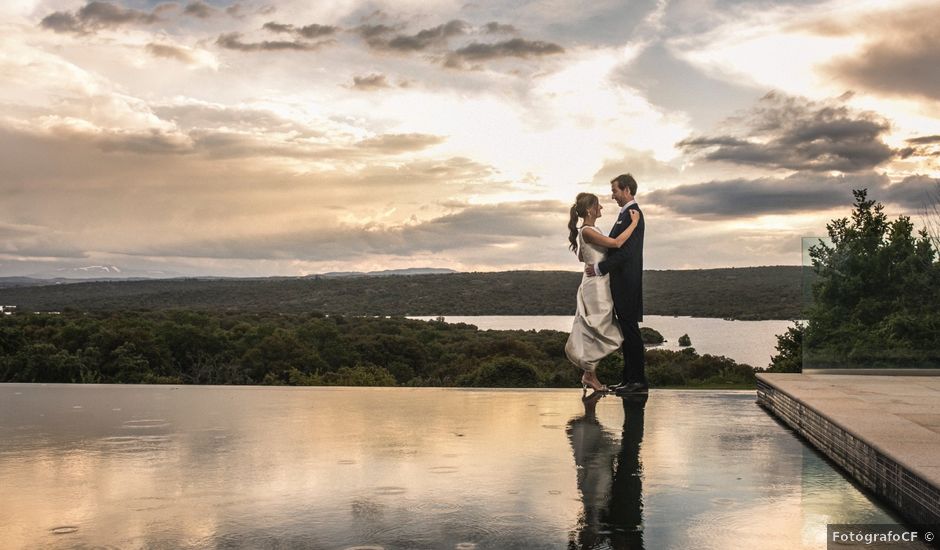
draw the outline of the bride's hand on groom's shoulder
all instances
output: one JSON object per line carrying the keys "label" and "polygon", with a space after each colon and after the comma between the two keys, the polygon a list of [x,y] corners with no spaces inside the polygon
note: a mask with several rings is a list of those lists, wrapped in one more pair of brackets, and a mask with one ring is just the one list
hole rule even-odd
{"label": "bride's hand on groom's shoulder", "polygon": [[592,277],[597,275],[593,266],[594,265],[586,265],[584,271],[587,275]]}

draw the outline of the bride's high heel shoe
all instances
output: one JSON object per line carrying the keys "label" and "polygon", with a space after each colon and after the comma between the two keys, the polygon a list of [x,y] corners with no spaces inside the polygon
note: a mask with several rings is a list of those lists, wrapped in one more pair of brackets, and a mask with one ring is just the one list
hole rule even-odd
{"label": "bride's high heel shoe", "polygon": [[584,374],[581,379],[582,386],[585,391],[589,388],[595,391],[601,392],[605,392],[609,391],[608,387],[604,385],[600,385],[596,387],[591,384],[585,380]]}

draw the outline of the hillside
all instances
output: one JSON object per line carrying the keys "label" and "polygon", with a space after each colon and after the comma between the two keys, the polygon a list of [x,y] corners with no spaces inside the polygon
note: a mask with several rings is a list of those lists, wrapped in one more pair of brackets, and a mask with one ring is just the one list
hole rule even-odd
{"label": "hillside", "polygon": [[[514,271],[510,272],[431,274],[405,276],[238,279],[183,279],[107,281],[39,286],[18,286],[0,289],[0,304],[16,305],[19,311],[58,311],[73,309],[82,311],[191,309],[209,311],[254,311],[296,313],[311,312],[352,315],[569,315],[575,310],[575,293],[581,278],[580,272],[542,271]],[[791,319],[801,317],[801,286],[802,268],[798,266],[762,267],[697,270],[647,271],[644,279],[645,313],[649,315],[679,315],[744,319]]]}

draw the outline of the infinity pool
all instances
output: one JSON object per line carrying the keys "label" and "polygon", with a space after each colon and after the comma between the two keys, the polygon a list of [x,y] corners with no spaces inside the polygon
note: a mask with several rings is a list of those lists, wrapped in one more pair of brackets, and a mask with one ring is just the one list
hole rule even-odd
{"label": "infinity pool", "polygon": [[472,390],[456,389],[51,385],[0,384],[0,539],[4,548],[66,548],[102,546],[125,548],[382,548],[386,549],[497,548],[763,549],[825,548],[826,523],[897,523],[897,518],[862,493],[829,464],[756,405],[753,391],[653,391],[647,400],[626,400],[612,396],[583,400],[581,390]]}

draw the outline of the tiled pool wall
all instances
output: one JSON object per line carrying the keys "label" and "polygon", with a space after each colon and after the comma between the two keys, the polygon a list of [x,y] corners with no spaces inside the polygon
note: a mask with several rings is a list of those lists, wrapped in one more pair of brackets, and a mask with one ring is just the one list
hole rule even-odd
{"label": "tiled pool wall", "polygon": [[857,438],[813,409],[763,380],[758,379],[757,384],[758,403],[785,423],[838,465],[861,485],[883,499],[914,524],[940,524],[940,490],[913,472],[865,442]]}

